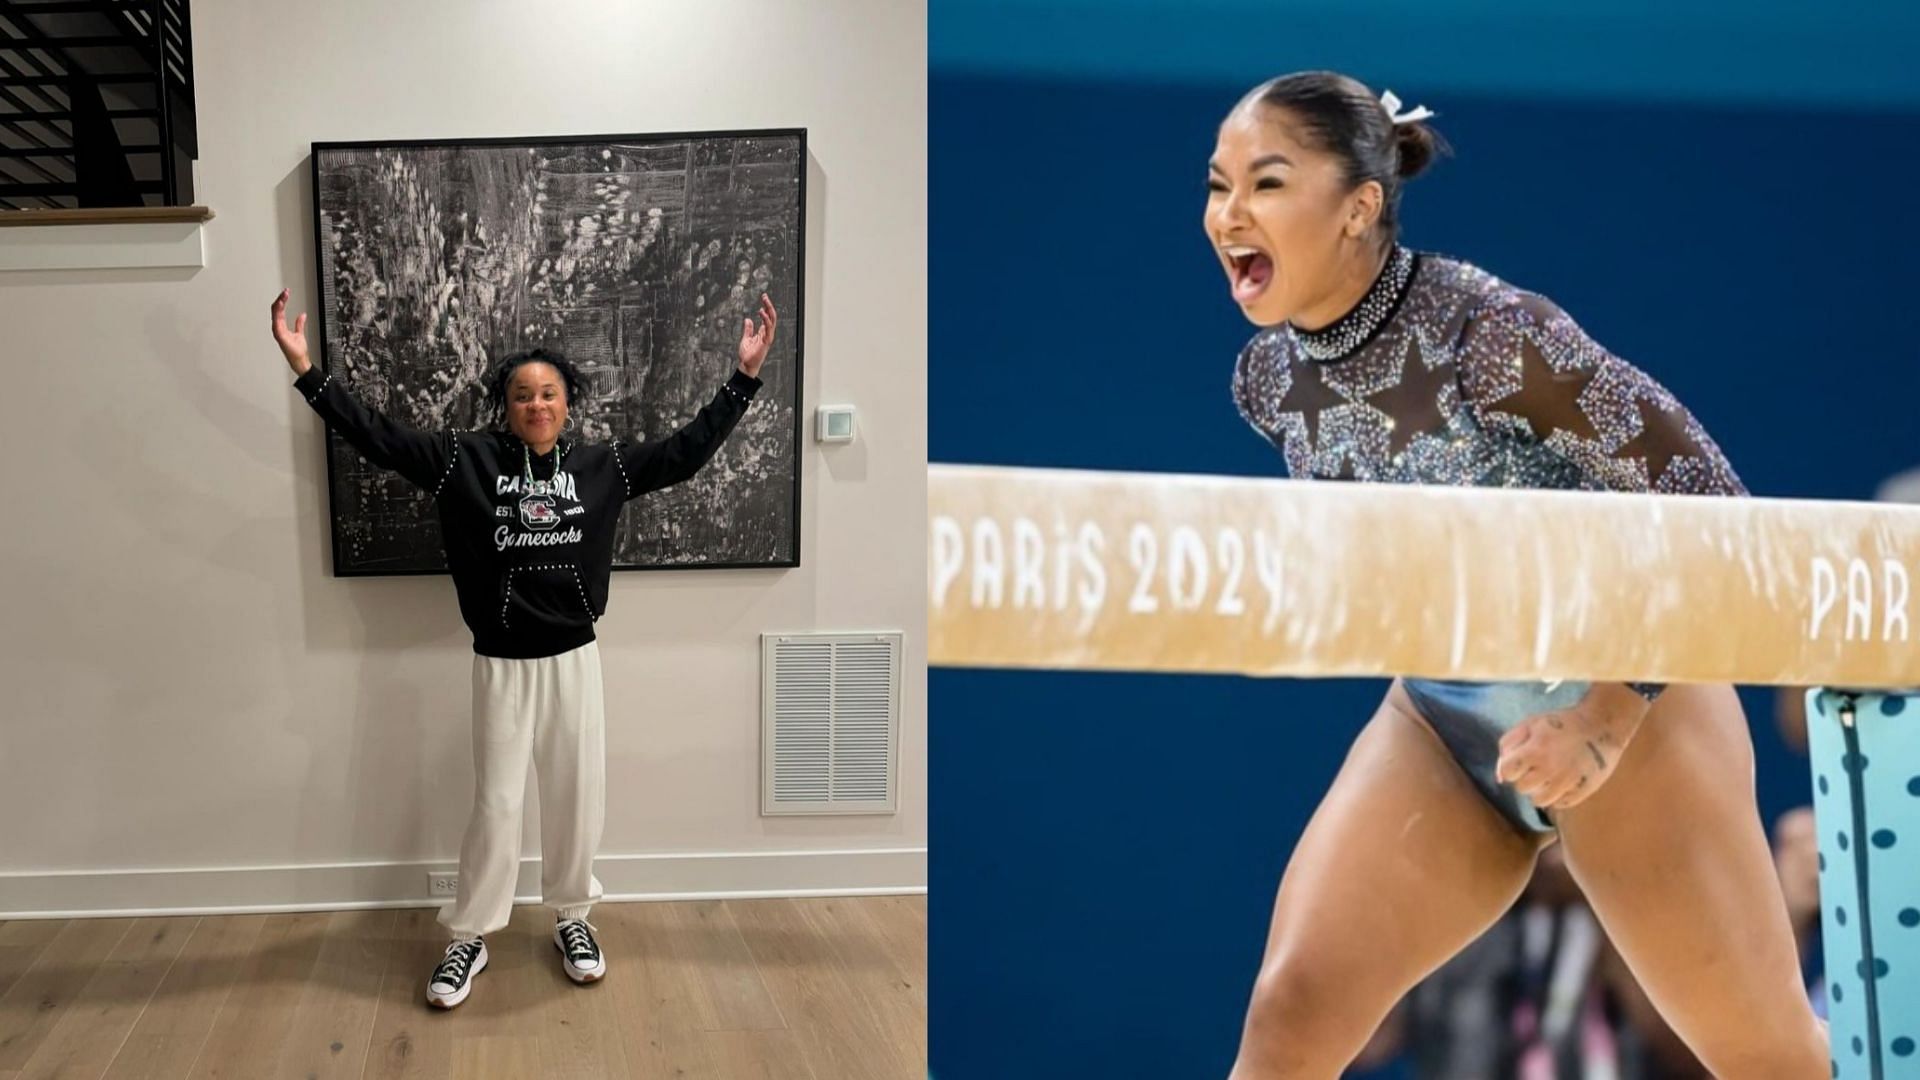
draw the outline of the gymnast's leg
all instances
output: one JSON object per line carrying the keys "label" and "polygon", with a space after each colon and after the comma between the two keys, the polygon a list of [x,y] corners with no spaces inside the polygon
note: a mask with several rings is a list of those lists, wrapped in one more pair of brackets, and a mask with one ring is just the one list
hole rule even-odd
{"label": "gymnast's leg", "polygon": [[1230,1080],[1332,1080],[1357,1055],[1389,1010],[1418,982],[1483,932],[1507,910],[1530,878],[1540,840],[1520,832],[1486,802],[1396,682],[1377,713],[1362,731],[1291,857],[1278,892],[1267,949],[1247,1013],[1240,1050]]}
{"label": "gymnast's leg", "polygon": [[1611,777],[1583,803],[1555,814],[1569,867],[1609,935],[1656,1007],[1712,1073],[1741,1080],[1817,1080],[1831,1074],[1826,1038],[1803,991],[1792,929],[1755,799],[1753,749],[1743,712],[1733,688],[1723,685],[1675,685],[1663,694],[1640,726]]}

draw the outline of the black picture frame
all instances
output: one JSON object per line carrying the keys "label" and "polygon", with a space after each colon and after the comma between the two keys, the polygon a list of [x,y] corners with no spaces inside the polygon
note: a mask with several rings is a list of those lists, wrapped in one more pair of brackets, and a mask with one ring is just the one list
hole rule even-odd
{"label": "black picture frame", "polygon": [[[635,521],[662,521],[654,506],[688,498],[702,478],[631,500],[622,509],[613,570],[789,569],[801,566],[801,451],[806,427],[803,416],[806,235],[807,132],[805,127],[681,132],[357,141],[313,141],[310,146],[315,273],[320,292],[315,328],[323,370],[335,370],[334,343],[328,328],[344,323],[335,312],[341,289],[330,261],[327,168],[343,154],[379,154],[427,151],[445,161],[449,151],[525,151],[537,157],[543,150],[568,149],[658,157],[679,147],[687,154],[687,203],[678,208],[685,219],[692,204],[693,173],[702,166],[719,171],[727,164],[699,154],[744,146],[769,152],[772,159],[739,163],[737,155],[731,165],[767,172],[784,163],[792,166],[791,198],[781,203],[790,213],[790,226],[778,242],[781,281],[766,284],[780,310],[780,330],[761,376],[766,383],[741,425],[744,430],[758,412],[778,410],[789,422],[767,421],[764,431],[769,437],[784,438],[783,475],[772,476],[752,494],[759,514],[785,512],[772,554],[755,558],[702,558],[681,556],[651,562],[622,556],[647,543]],[[448,573],[431,499],[394,474],[373,468],[340,436],[328,428],[325,437],[334,576],[344,577],[443,574]],[[371,536],[379,526],[354,518],[370,501],[392,513],[389,536],[375,559],[354,559],[355,529]],[[660,212],[664,252],[684,252],[704,270],[710,261],[735,252],[726,251],[702,261],[691,237],[698,231],[689,223]],[[735,361],[729,347],[724,368],[718,365],[696,400],[678,401],[681,423],[717,391]],[[522,322],[520,339],[488,340],[485,355],[489,361],[519,349],[557,342],[530,339]],[[473,414],[478,395],[477,383],[460,384],[450,379],[442,393],[466,398],[464,406],[444,412]],[[445,414],[435,418],[438,428],[473,428],[479,425]],[[718,462],[743,434],[739,428],[714,460]],[[438,209],[436,204],[415,223],[427,228]],[[370,380],[383,399],[368,404],[388,408],[384,386]],[[525,301],[518,313],[532,317],[536,305]],[[592,311],[592,304],[583,301],[569,311]],[[361,379],[351,378],[348,387],[362,393]],[[522,253],[530,266],[539,253],[530,250]],[[640,208],[635,208],[628,228],[637,227]],[[644,431],[647,439],[666,434],[667,430]],[[362,485],[357,506],[350,485]],[[629,401],[635,410],[646,407],[642,398]],[[675,236],[675,225],[685,225],[688,235]],[[608,316],[617,323],[622,314],[617,306]],[[369,483],[383,486],[381,493],[366,490]],[[522,299],[533,286],[521,281]],[[652,356],[645,377],[661,357]],[[559,346],[578,361],[578,351]],[[566,174],[578,180],[589,173]],[[627,176],[608,170],[603,176]],[[402,409],[392,414],[405,421]],[[494,196],[504,187],[495,183]]]}

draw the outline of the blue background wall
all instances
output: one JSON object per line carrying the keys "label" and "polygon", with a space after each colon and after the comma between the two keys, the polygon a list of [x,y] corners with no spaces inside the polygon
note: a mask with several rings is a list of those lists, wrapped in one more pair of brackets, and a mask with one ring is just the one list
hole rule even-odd
{"label": "blue background wall", "polygon": [[[1282,476],[1283,462],[1237,418],[1227,391],[1234,354],[1251,330],[1233,307],[1199,226],[1214,125],[1243,90],[1267,74],[1333,66],[1434,109],[1457,154],[1408,187],[1403,215],[1409,244],[1459,255],[1559,301],[1603,344],[1654,373],[1697,413],[1757,495],[1868,498],[1883,477],[1920,463],[1912,433],[1920,369],[1910,325],[1919,212],[1907,192],[1920,164],[1920,85],[1900,51],[1920,36],[1920,9],[1856,7],[1814,23],[1788,3],[1743,4],[1735,17],[1687,6],[1589,3],[1514,22],[1494,2],[1313,4],[934,0],[931,25],[931,459],[941,461]],[[941,1080],[1225,1076],[1284,860],[1384,682],[933,671],[932,676],[932,1067]],[[1765,690],[1745,693],[1760,758],[1760,800],[1767,819],[1807,799],[1805,766],[1779,743]]]}

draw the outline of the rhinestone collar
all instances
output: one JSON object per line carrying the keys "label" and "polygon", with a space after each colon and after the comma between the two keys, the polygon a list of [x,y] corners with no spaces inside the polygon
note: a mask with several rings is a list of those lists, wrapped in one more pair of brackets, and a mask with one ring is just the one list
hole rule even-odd
{"label": "rhinestone collar", "polygon": [[1286,324],[1309,358],[1323,362],[1343,359],[1369,343],[1398,309],[1416,268],[1417,256],[1409,249],[1396,245],[1377,278],[1363,297],[1349,312],[1320,330],[1310,331]]}

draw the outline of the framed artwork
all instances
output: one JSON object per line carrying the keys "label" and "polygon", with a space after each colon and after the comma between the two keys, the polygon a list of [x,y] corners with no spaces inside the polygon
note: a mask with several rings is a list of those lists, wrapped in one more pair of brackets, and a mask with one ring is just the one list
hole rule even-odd
{"label": "framed artwork", "polygon": [[[483,377],[504,356],[538,346],[560,350],[588,374],[591,392],[572,404],[573,436],[585,442],[659,438],[690,420],[735,369],[741,328],[765,291],[781,313],[780,331],[760,375],[766,385],[723,447],[694,479],[632,500],[623,510],[614,547],[614,569],[798,567],[806,131],[789,130],[311,144],[321,361],[370,406],[424,431],[486,428]],[[335,574],[342,576],[447,572],[431,498],[396,474],[372,466],[330,429],[327,454]]]}

